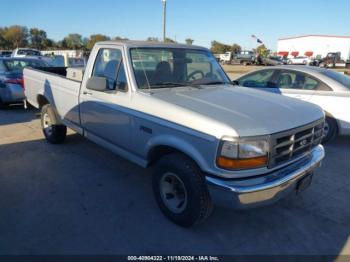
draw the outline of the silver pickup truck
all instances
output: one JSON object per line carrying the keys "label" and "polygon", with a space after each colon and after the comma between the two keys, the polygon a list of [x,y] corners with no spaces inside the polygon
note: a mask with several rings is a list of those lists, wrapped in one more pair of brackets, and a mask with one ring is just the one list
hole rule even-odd
{"label": "silver pickup truck", "polygon": [[324,113],[319,107],[294,99],[234,86],[208,49],[194,46],[138,42],[98,42],[92,51],[86,69],[67,74],[66,69],[42,71],[28,68],[24,70],[25,93],[30,104],[42,110],[41,121],[44,135],[50,143],[63,143],[68,126],[88,139],[143,167],[152,167],[153,172],[152,181],[155,198],[165,216],[181,226],[189,227],[202,221],[210,215],[214,203],[239,208],[254,207],[272,203],[292,193],[299,193],[310,185],[314,170],[319,167],[324,156],[324,149],[320,144],[324,127]]}

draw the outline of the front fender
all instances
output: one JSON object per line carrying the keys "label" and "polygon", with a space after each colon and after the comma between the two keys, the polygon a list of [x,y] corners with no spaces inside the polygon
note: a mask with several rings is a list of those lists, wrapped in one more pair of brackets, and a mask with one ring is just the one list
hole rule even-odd
{"label": "front fender", "polygon": [[196,146],[185,139],[169,135],[163,135],[155,137],[154,137],[149,140],[144,151],[147,152],[148,157],[157,147],[164,147],[164,146],[172,148],[178,151],[183,153],[189,157],[196,162],[199,167],[204,171],[209,169],[209,164],[205,157],[204,156]]}

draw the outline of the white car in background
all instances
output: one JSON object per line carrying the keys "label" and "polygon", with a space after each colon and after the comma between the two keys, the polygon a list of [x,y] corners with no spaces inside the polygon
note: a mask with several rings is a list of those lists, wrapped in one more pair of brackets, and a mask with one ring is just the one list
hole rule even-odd
{"label": "white car in background", "polygon": [[41,57],[42,55],[40,51],[35,49],[25,48],[18,48],[14,50],[11,56],[14,57],[18,58],[31,57]]}
{"label": "white car in background", "polygon": [[243,75],[234,82],[238,85],[245,87],[253,88],[271,92],[303,100],[320,106],[326,112],[326,122],[323,142],[327,142],[333,139],[338,135],[350,135],[350,77],[341,73],[327,69],[315,67],[293,66],[276,66],[262,69]]}
{"label": "white car in background", "polygon": [[305,56],[296,56],[298,57],[290,58],[288,59],[287,63],[290,65],[309,65],[312,61],[309,57]]}

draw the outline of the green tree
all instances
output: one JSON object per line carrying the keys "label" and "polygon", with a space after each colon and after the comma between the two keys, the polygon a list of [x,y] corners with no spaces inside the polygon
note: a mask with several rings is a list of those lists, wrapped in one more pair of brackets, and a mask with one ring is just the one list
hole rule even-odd
{"label": "green tree", "polygon": [[44,39],[42,43],[43,49],[53,49],[57,48],[57,44],[54,40],[47,38],[45,39]]}
{"label": "green tree", "polygon": [[9,48],[9,44],[7,40],[5,38],[5,36],[4,36],[7,29],[5,28],[0,28],[0,49],[7,49]]}
{"label": "green tree", "polygon": [[214,41],[211,42],[211,51],[215,54],[221,54],[226,52],[230,52],[237,53],[241,52],[242,49],[240,45],[236,44],[229,45],[225,44],[219,42],[214,40]]}
{"label": "green tree", "polygon": [[121,36],[117,36],[113,38],[113,40],[118,41],[124,41],[122,40],[126,41],[124,40],[130,40],[128,38],[120,37]]}
{"label": "green tree", "polygon": [[231,51],[234,53],[236,53],[236,54],[241,52],[242,50],[241,46],[237,44],[233,44],[231,47]]}
{"label": "green tree", "polygon": [[62,44],[63,44],[69,49],[82,49],[84,45],[83,44],[83,40],[81,35],[79,34],[73,33],[75,34],[70,34],[64,38]]}
{"label": "green tree", "polygon": [[14,25],[4,29],[3,37],[5,40],[5,41],[9,43],[9,47],[12,48],[24,47],[27,46],[28,42],[28,28],[26,27],[21,26],[17,25]]}
{"label": "green tree", "polygon": [[47,39],[47,35],[45,31],[37,28],[31,28],[29,32],[29,36],[30,42],[31,47],[38,49],[42,49],[45,47],[44,44],[45,43]]}
{"label": "green tree", "polygon": [[185,41],[187,45],[193,45],[194,40],[190,38],[187,38]]}
{"label": "green tree", "polygon": [[263,43],[262,45],[258,46],[256,50],[255,50],[257,54],[263,57],[267,57],[269,55],[270,51],[270,49],[269,51]]}
{"label": "green tree", "polygon": [[62,40],[57,42],[57,48],[60,49],[67,49],[68,48],[67,43],[65,39]]}
{"label": "green tree", "polygon": [[231,51],[231,46],[224,44],[214,40],[214,41],[211,42],[211,49],[212,53],[217,54],[225,53],[226,52]]}
{"label": "green tree", "polygon": [[97,42],[102,41],[106,41],[111,39],[107,36],[100,34],[94,34],[96,35],[91,35],[86,45],[86,48],[89,50],[91,50],[95,44]]}
{"label": "green tree", "polygon": [[178,43],[176,41],[170,38],[165,38],[165,41],[163,42],[168,43]]}
{"label": "green tree", "polygon": [[160,42],[159,38],[155,37],[149,37],[145,40],[147,41],[152,42]]}

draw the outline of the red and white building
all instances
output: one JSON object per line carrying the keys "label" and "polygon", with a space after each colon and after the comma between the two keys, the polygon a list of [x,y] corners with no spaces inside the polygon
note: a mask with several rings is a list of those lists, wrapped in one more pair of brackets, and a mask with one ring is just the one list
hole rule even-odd
{"label": "red and white building", "polygon": [[299,36],[295,37],[283,38],[279,39],[278,42],[277,51],[279,55],[284,56],[292,57],[299,56],[306,56],[316,58],[322,58],[326,56],[329,52],[340,52],[342,59],[350,59],[350,36],[342,36],[320,35],[307,35],[303,36]]}

